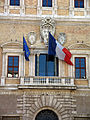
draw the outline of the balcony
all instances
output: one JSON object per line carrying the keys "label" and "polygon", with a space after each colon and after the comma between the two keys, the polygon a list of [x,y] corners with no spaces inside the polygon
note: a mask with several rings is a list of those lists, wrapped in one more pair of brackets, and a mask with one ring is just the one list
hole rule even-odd
{"label": "balcony", "polygon": [[43,76],[45,77],[37,76],[38,77],[34,76],[36,77],[21,77],[20,81],[20,85],[19,88],[30,88],[28,87],[33,88],[43,88],[41,87],[46,88],[58,88],[56,87],[61,88],[66,88],[67,90],[67,88],[71,89],[75,89],[76,87],[74,84],[74,78],[67,78],[53,77],[47,77]]}
{"label": "balcony", "polygon": [[58,77],[50,77],[42,76],[44,77],[38,76],[28,76],[30,77],[26,77],[14,78],[10,78],[10,82],[12,80],[18,79],[20,82],[20,84],[12,84],[14,83],[10,84],[6,84],[7,79],[5,78],[7,77],[1,77],[1,87],[7,88],[8,86],[8,88],[11,87],[11,88],[14,87],[18,89],[21,88],[19,89],[26,88],[38,88],[36,89],[40,88],[43,89],[41,88],[52,89],[56,89],[54,88],[59,89],[76,89],[76,87],[74,83],[74,78],[71,78],[67,77],[69,78],[62,77],[64,78]]}

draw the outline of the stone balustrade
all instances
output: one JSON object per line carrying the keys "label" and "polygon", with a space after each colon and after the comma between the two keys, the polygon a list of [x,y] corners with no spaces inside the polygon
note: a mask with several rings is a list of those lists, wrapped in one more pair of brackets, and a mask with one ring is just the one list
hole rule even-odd
{"label": "stone balustrade", "polygon": [[64,85],[68,86],[66,85],[70,86],[74,86],[74,78],[67,78],[53,77],[47,77],[43,76],[45,77],[37,76],[38,77],[34,76],[36,77],[21,77],[20,82],[21,85],[53,85],[64,86]]}

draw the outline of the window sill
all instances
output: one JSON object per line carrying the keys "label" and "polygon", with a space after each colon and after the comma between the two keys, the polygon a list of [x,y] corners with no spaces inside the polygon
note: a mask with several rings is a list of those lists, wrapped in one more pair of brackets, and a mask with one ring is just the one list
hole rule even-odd
{"label": "window sill", "polygon": [[85,78],[86,79],[78,79],[76,78],[74,79],[79,81],[82,80],[80,81],[89,80]]}
{"label": "window sill", "polygon": [[52,7],[42,7],[42,10],[48,10],[46,11],[51,10],[54,8]]}
{"label": "window sill", "polygon": [[74,11],[84,11],[86,9],[84,8],[74,8]]}
{"label": "window sill", "polygon": [[20,6],[9,6],[9,9],[20,9]]}
{"label": "window sill", "polygon": [[18,80],[21,78],[17,77],[16,78],[14,77],[6,77],[7,81],[8,80],[16,79],[15,80],[17,79]]}

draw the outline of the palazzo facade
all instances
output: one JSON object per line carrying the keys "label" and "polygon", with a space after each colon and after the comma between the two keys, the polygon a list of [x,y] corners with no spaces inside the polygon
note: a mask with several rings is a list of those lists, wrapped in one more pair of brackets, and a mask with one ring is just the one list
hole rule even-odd
{"label": "palazzo facade", "polygon": [[[90,120],[90,0],[0,0],[0,120]],[[72,55],[71,59],[73,66],[68,64],[63,61],[58,59],[57,56],[48,56],[48,35],[49,31],[59,43],[70,51]],[[29,61],[26,62],[23,49],[23,36],[24,36],[30,51]]]}

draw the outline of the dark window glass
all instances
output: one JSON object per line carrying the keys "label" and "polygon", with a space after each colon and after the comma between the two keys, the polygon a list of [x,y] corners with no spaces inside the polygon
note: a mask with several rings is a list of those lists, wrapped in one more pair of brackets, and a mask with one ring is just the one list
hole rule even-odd
{"label": "dark window glass", "polygon": [[[45,54],[40,54],[39,58],[39,62],[37,62],[38,58],[36,55],[35,60],[35,75],[38,76],[36,75],[43,76],[58,76],[58,59],[52,56],[49,56]],[[38,65],[39,63],[39,67],[37,67]]]}
{"label": "dark window glass", "polygon": [[40,55],[39,60],[39,76],[46,76],[47,72],[46,74],[47,70],[46,72],[47,68],[46,55]]}
{"label": "dark window glass", "polygon": [[35,55],[35,76],[37,76],[37,55]]}
{"label": "dark window glass", "polygon": [[54,76],[55,74],[55,66],[54,57],[52,56],[47,56],[47,76]]}
{"label": "dark window glass", "polygon": [[20,0],[10,0],[10,5],[13,6],[19,6],[20,4]]}
{"label": "dark window glass", "polygon": [[8,75],[6,76],[11,77],[18,77],[19,71],[19,57],[17,56],[8,56]]}
{"label": "dark window glass", "polygon": [[79,78],[84,79],[86,78],[86,59],[83,57],[79,57],[75,58],[75,78]]}
{"label": "dark window glass", "polygon": [[52,7],[52,0],[42,0],[42,6],[45,7]]}
{"label": "dark window glass", "polygon": [[2,120],[20,120],[20,117],[18,116],[2,116]]}
{"label": "dark window glass", "polygon": [[48,7],[52,7],[52,0],[48,0]]}
{"label": "dark window glass", "polygon": [[74,0],[75,8],[84,8],[84,0]]}

